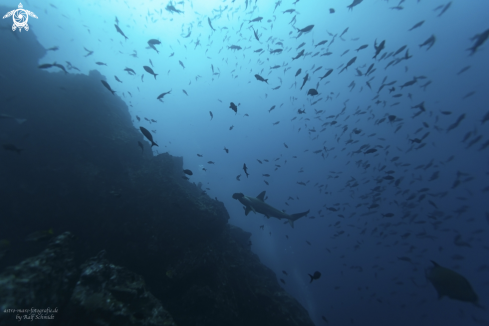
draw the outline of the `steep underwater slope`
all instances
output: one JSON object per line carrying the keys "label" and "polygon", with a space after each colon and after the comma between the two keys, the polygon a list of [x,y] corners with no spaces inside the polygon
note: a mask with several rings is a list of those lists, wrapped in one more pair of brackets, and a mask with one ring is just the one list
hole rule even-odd
{"label": "steep underwater slope", "polygon": [[[228,225],[229,215],[221,202],[210,198],[198,186],[182,179],[183,160],[166,153],[153,157],[143,136],[133,125],[125,103],[105,89],[100,81],[106,78],[93,70],[89,76],[47,72],[38,68],[37,60],[46,52],[36,40],[33,30],[16,36],[6,29],[0,29],[0,42],[6,51],[0,51],[0,78],[2,87],[0,95],[0,113],[28,120],[20,125],[9,119],[0,120],[0,145],[11,145],[23,150],[19,153],[0,147],[0,194],[1,202],[0,239],[10,240],[10,251],[0,262],[0,270],[37,254],[47,246],[44,242],[24,242],[26,235],[32,232],[52,228],[56,235],[68,230],[75,235],[75,264],[79,266],[102,250],[106,250],[105,259],[142,276],[150,292],[159,300],[178,325],[313,325],[306,310],[280,287],[273,272],[261,264],[256,256],[249,251],[249,234]],[[34,295],[25,305],[30,307],[44,301]],[[0,296],[0,306],[4,307],[7,302],[19,302],[14,299]],[[138,141],[144,144],[144,151],[137,145]]]}

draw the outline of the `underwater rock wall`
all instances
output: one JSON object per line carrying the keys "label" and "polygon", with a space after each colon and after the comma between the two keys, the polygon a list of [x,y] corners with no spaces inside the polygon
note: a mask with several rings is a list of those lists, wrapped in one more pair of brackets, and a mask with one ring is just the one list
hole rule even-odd
{"label": "underwater rock wall", "polygon": [[[0,272],[5,270],[2,278],[12,274],[4,267],[14,265],[21,270],[26,258],[36,256],[47,247],[47,242],[25,242],[26,236],[35,231],[53,229],[55,236],[69,230],[75,237],[72,247],[74,254],[65,274],[71,280],[62,285],[63,291],[56,298],[47,296],[48,292],[33,292],[32,302],[53,305],[69,297],[75,300],[77,291],[72,280],[78,279],[90,258],[105,250],[104,259],[143,278],[147,288],[168,312],[177,325],[268,325],[313,325],[305,309],[279,286],[274,273],[260,263],[256,255],[249,251],[249,235],[227,224],[229,216],[223,204],[203,193],[200,187],[181,178],[183,159],[173,157],[167,153],[153,156],[140,131],[134,127],[126,104],[104,88],[100,81],[106,78],[97,71],[90,71],[90,76],[48,72],[37,68],[37,60],[46,53],[31,30],[18,39],[11,31],[0,29],[0,42],[7,51],[0,51],[0,113],[28,120],[20,125],[12,120],[0,120],[0,145],[11,144],[23,150],[19,153],[0,148],[0,196],[1,200],[0,239],[8,239],[10,252],[0,260]],[[80,303],[73,301],[52,325],[69,323],[68,311]],[[0,306],[14,308],[19,302],[0,293]],[[45,277],[43,286],[50,288],[56,282]],[[142,324],[135,311],[134,325]],[[146,145],[144,151],[137,145],[139,140]],[[158,306],[153,299],[150,304]]]}

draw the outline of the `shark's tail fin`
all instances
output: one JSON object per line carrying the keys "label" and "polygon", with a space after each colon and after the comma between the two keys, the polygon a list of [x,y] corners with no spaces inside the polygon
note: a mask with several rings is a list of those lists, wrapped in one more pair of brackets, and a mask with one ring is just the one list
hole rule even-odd
{"label": "shark's tail fin", "polygon": [[307,215],[310,211],[309,209],[307,212],[300,213],[294,214],[292,214],[290,220],[289,218],[289,223],[293,229],[294,227],[294,221],[295,221],[302,217]]}

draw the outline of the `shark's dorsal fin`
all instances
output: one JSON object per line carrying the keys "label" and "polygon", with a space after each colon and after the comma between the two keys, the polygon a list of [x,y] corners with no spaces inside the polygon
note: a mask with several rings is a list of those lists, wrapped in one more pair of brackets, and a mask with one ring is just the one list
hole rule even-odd
{"label": "shark's dorsal fin", "polygon": [[257,197],[257,199],[259,199],[264,202],[266,200],[264,199],[266,191],[264,191],[260,193]]}

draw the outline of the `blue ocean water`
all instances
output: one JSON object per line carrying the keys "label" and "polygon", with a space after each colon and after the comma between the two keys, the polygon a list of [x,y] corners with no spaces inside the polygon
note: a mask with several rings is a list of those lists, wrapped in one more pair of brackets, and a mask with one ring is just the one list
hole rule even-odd
{"label": "blue ocean water", "polygon": [[[57,62],[69,68],[71,74],[86,74],[95,69],[105,76],[109,85],[128,105],[136,128],[154,129],[155,154],[164,152],[183,157],[185,168],[194,171],[188,182],[202,183],[208,194],[224,202],[231,217],[230,223],[252,232],[252,251],[283,280],[282,286],[304,306],[317,325],[466,325],[489,324],[489,313],[471,303],[439,297],[433,286],[426,281],[425,271],[434,261],[465,276],[479,297],[479,304],[489,308],[489,244],[487,236],[489,220],[488,150],[489,88],[488,41],[473,53],[469,50],[487,29],[488,0],[324,1],[242,1],[140,1],[69,2],[24,1],[24,7],[39,16],[28,20],[30,30],[18,34],[34,32],[45,49],[53,48],[38,64]],[[309,215],[296,221],[293,228],[282,220],[252,213],[244,214],[243,206],[231,196],[237,192],[254,197],[265,190],[267,203],[290,214],[310,210]],[[15,9],[19,3],[1,0],[0,4]],[[321,277],[311,283],[309,275],[321,271]],[[162,42],[149,49],[151,38]],[[151,76],[143,67],[150,67],[157,76]],[[309,33],[297,31],[313,25]],[[237,105],[237,114],[230,107],[231,101]],[[158,95],[171,91],[159,102]],[[259,81],[254,75],[261,75],[267,82]],[[318,95],[306,95],[313,88]],[[133,68],[135,76],[123,69]]]}

